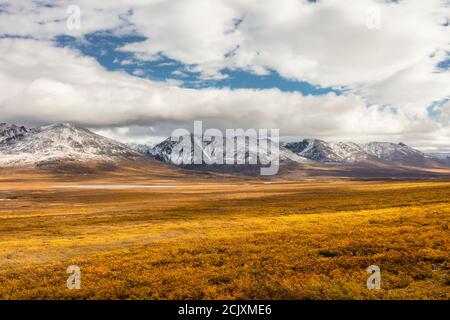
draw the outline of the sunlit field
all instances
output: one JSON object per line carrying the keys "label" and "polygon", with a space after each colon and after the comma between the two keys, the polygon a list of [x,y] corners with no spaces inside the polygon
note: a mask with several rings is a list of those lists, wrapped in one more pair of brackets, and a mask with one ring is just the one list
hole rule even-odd
{"label": "sunlit field", "polygon": [[[123,182],[102,180],[84,181],[80,178],[75,184],[121,184],[117,189],[81,189],[60,179],[7,176],[0,177],[0,299],[412,299],[450,299],[449,261],[450,181],[358,181],[340,180],[268,183],[248,180],[223,182],[176,180],[138,181],[153,187],[128,189]],[[81,290],[69,290],[66,286],[68,265],[78,265],[81,269]],[[367,268],[370,264],[381,267],[381,290],[367,290]]]}

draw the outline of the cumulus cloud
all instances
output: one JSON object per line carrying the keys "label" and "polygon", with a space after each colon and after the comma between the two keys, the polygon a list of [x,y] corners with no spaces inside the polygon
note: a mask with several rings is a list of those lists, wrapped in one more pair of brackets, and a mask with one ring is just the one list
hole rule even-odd
{"label": "cumulus cloud", "polygon": [[[5,35],[36,39],[0,39],[0,84],[6,93],[0,96],[0,116],[6,120],[39,123],[54,121],[74,121],[118,135],[133,135],[135,131],[110,129],[111,127],[150,126],[156,135],[174,127],[187,126],[192,120],[204,120],[215,127],[277,127],[286,135],[316,136],[326,138],[402,140],[423,146],[435,143],[441,145],[448,136],[448,123],[430,119],[427,108],[432,103],[449,97],[450,78],[448,70],[438,70],[436,65],[447,58],[449,47],[449,28],[442,24],[448,16],[448,3],[443,0],[411,0],[399,1],[365,0],[328,0],[313,2],[302,0],[266,0],[262,6],[260,1],[216,0],[114,0],[99,2],[83,0],[62,2],[37,2],[5,1],[0,8],[0,30]],[[163,55],[178,61],[201,74],[203,79],[219,79],[224,77],[223,68],[245,70],[261,75],[273,70],[288,79],[305,81],[322,86],[346,87],[350,90],[344,95],[303,96],[298,93],[285,93],[275,89],[262,90],[226,89],[184,89],[176,82],[158,82],[137,78],[124,73],[107,71],[94,60],[72,50],[55,47],[51,39],[57,35],[66,34],[79,37],[100,30],[111,30],[119,34],[135,33],[145,36],[147,40],[122,46],[121,50],[133,53],[136,59],[153,60]],[[80,5],[82,15],[81,30],[68,30],[66,26],[67,8],[71,4]],[[370,28],[367,24],[374,7],[379,14],[379,28]]]}
{"label": "cumulus cloud", "polygon": [[[259,1],[238,1],[177,0],[173,1],[159,1],[151,5],[139,7],[129,19],[139,32],[148,37],[147,41],[128,45],[123,48],[136,53],[141,57],[152,57],[161,53],[187,64],[197,64],[199,70],[209,74],[219,71],[225,67],[240,68],[261,72],[265,69],[274,69],[286,78],[304,80],[324,86],[345,86],[382,80],[408,68],[425,59],[438,50],[448,49],[448,29],[441,24],[447,13],[442,0],[423,1],[417,0],[394,2],[367,0],[350,0],[345,2],[334,0],[314,2],[294,0],[279,1],[267,0],[262,7]],[[370,29],[367,24],[369,9],[375,6],[379,9],[380,30]]]}
{"label": "cumulus cloud", "polygon": [[[443,19],[448,16],[448,8],[442,0],[425,1],[415,0],[396,2],[365,0],[354,0],[346,1],[330,0],[313,3],[307,1],[287,0],[281,6],[279,1],[266,1],[263,7],[256,1],[208,1],[179,1],[161,2],[138,11],[129,18],[139,32],[150,38],[144,42],[127,45],[123,49],[136,53],[140,58],[153,57],[159,52],[187,64],[196,64],[196,71],[202,72],[206,78],[220,77],[220,71],[224,68],[240,68],[259,74],[274,70],[286,78],[304,81],[323,86],[345,86],[357,90],[363,88],[361,92],[375,103],[384,104],[393,104],[411,113],[424,113],[432,101],[442,99],[449,95],[450,75],[446,72],[437,73],[436,66],[439,62],[446,59],[446,53],[449,49],[450,28],[442,25]],[[380,29],[370,29],[367,24],[372,7],[378,8]]]}
{"label": "cumulus cloud", "polygon": [[[280,128],[283,135],[312,136],[327,138],[355,138],[366,140],[376,137],[388,139],[408,139],[408,131],[418,135],[439,129],[438,125],[429,120],[413,121],[402,113],[375,105],[367,106],[363,98],[351,93],[338,96],[333,93],[321,96],[304,96],[297,92],[288,93],[275,89],[258,90],[248,89],[188,89],[134,77],[122,72],[110,72],[101,67],[95,59],[83,56],[65,48],[57,48],[48,42],[19,39],[1,39],[0,44],[0,87],[6,89],[0,98],[0,111],[3,119],[13,122],[18,121],[39,124],[61,121],[74,121],[101,131],[109,127],[150,126],[155,135],[168,134],[174,128],[190,126],[194,120],[203,120],[206,126],[221,128],[251,127],[260,128]],[[119,130],[114,133],[127,136],[128,130]]]}

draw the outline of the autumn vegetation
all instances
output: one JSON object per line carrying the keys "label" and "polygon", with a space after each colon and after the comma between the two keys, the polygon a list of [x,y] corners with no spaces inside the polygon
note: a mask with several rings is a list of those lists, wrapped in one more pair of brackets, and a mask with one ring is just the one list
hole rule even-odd
{"label": "autumn vegetation", "polygon": [[[164,187],[133,189],[87,189],[69,188],[68,180],[50,177],[10,176],[3,174],[0,178],[0,299],[450,299],[449,257],[450,181],[440,180],[416,181],[366,181],[334,180],[268,183],[247,180],[197,181],[180,180],[170,181],[137,181]],[[69,265],[78,265],[81,269],[82,290],[66,289],[66,270]],[[370,264],[381,267],[381,290],[368,290],[366,286],[367,268]],[[109,183],[118,181],[97,180],[84,183]]]}

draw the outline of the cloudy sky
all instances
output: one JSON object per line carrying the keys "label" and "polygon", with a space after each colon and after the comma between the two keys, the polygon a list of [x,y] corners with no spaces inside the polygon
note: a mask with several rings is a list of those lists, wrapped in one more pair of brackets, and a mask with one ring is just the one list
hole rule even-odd
{"label": "cloudy sky", "polygon": [[56,122],[73,122],[91,128],[97,132],[127,142],[156,141],[176,128],[191,128],[194,120],[203,120],[206,127],[225,128],[279,128],[283,136],[314,137],[331,140],[378,141],[405,142],[424,150],[450,151],[450,0],[314,0],[121,0],[95,1],[88,0],[51,1],[0,0],[0,121],[34,126]]}

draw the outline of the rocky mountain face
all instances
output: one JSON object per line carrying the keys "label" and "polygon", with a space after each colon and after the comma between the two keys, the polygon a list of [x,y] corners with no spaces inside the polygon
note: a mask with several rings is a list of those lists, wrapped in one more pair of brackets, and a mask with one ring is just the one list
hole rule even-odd
{"label": "rocky mountain face", "polygon": [[[264,165],[269,163],[277,156],[268,152],[257,153],[260,147],[264,150],[271,150],[271,147],[278,152],[278,158],[282,161],[291,161],[299,163],[305,163],[310,161],[304,157],[300,156],[268,139],[244,139],[238,142],[238,137],[220,140],[213,137],[202,140],[202,138],[192,135],[181,137],[177,142],[169,138],[151,148],[138,147],[142,150],[146,150],[146,154],[157,160],[183,166],[217,164],[247,164]],[[228,146],[235,146],[235,148],[227,150]],[[200,151],[195,153],[195,148]],[[189,144],[185,144],[187,140]],[[135,150],[139,150],[136,146]]]}
{"label": "rocky mountain face", "polygon": [[[243,166],[235,166],[236,163],[257,166],[263,166],[278,158],[282,167],[293,168],[297,164],[314,165],[327,164],[346,165],[349,169],[361,165],[368,166],[381,165],[381,167],[401,165],[432,166],[442,164],[447,167],[450,162],[450,154],[425,154],[402,143],[374,142],[359,144],[352,142],[329,142],[317,139],[305,139],[278,145],[271,140],[254,138],[241,140],[237,137],[222,140],[211,137],[204,139],[190,134],[174,142],[169,138],[154,146],[139,144],[126,145],[96,134],[84,128],[68,123],[54,124],[37,128],[27,128],[22,126],[0,123],[0,166],[38,166],[44,163],[63,161],[82,162],[118,162],[122,160],[138,160],[153,159],[184,167],[193,167],[208,170],[215,167],[209,164],[231,167],[225,170],[240,170]],[[258,153],[260,146],[269,150],[271,145],[278,155],[268,152]],[[188,140],[189,150],[183,150]],[[234,149],[228,148],[235,145]]]}
{"label": "rocky mountain face", "polygon": [[427,158],[425,154],[402,143],[397,144],[388,142],[372,142],[364,144],[359,144],[352,142],[327,142],[322,140],[312,139],[305,139],[298,142],[285,143],[284,147],[305,158],[319,162],[352,163],[358,162],[379,161],[390,163],[411,164],[422,164],[426,162]]}
{"label": "rocky mountain face", "polygon": [[362,145],[363,150],[368,154],[381,160],[389,162],[417,163],[423,163],[427,160],[425,154],[402,143],[397,144],[393,143],[385,142],[372,142]]}
{"label": "rocky mountain face", "polygon": [[305,139],[298,142],[294,142],[283,144],[286,149],[290,150],[298,155],[311,160],[319,162],[352,162],[361,161],[370,158],[370,157],[363,149],[360,145],[352,142],[340,142],[330,143],[322,140],[314,139]]}
{"label": "rocky mountain face", "polygon": [[8,144],[15,140],[22,138],[26,133],[30,131],[30,130],[23,126],[20,126],[12,125],[4,123],[0,123],[0,146]]}
{"label": "rocky mountain face", "polygon": [[[315,139],[304,139],[299,141],[286,143],[279,145],[279,175],[286,178],[313,176],[380,177],[417,177],[439,175],[432,173],[435,168],[443,169],[445,173],[450,167],[450,162],[433,158],[402,143],[374,142],[363,144],[359,144],[352,142],[331,142]],[[191,135],[182,138],[178,141],[173,141],[169,138],[154,146],[138,146],[150,158],[189,169],[250,175],[259,175],[258,171],[273,159],[271,154],[259,156],[257,148],[259,142],[264,145],[266,141],[249,141],[244,145],[237,146],[235,150],[227,155],[226,151],[227,145],[236,145],[236,141],[207,139],[204,141],[199,137]],[[187,152],[181,152],[185,140],[190,142]],[[194,152],[194,146],[203,146],[199,153]],[[218,165],[220,157],[224,157],[223,164]],[[235,165],[239,163],[246,165]]]}
{"label": "rocky mountain face", "polygon": [[144,157],[141,154],[120,143],[96,134],[84,128],[79,127],[69,123],[59,123],[32,129],[10,125],[2,124],[0,131],[0,165],[6,166],[17,165],[39,165],[40,163],[61,160],[66,160],[83,162],[94,161],[103,161],[110,162],[117,161],[121,159],[129,159],[131,160]]}
{"label": "rocky mountain face", "polygon": [[[421,164],[425,163],[427,159],[437,160],[438,159],[447,159],[447,155],[441,154],[437,155],[425,154],[402,143],[397,144],[388,142],[372,142],[364,144],[359,144],[352,142],[328,142],[317,139],[304,139],[300,141],[285,143],[279,146],[280,161],[290,160],[299,163],[337,163],[346,164],[370,162],[377,162],[403,164]],[[158,160],[170,163],[194,163],[195,157],[193,147],[186,159],[180,159],[181,155],[174,154],[173,150],[179,147],[180,142],[173,141],[169,138],[153,147],[145,147],[141,146],[135,150],[144,150],[146,154]],[[205,159],[205,155],[216,155],[225,154],[224,149],[226,141],[222,144],[206,141],[203,146],[204,153],[202,158]],[[233,154],[234,159],[239,159],[249,161],[253,155],[257,154],[257,150],[252,150],[252,146],[257,146],[256,142],[249,145],[248,142],[244,150],[236,150]],[[197,144],[201,144],[200,138],[191,135],[191,145]],[[210,159],[214,162],[216,159]]]}
{"label": "rocky mountain face", "polygon": [[154,145],[145,144],[135,143],[127,143],[126,145],[130,148],[142,154],[147,155],[151,155],[154,147]]}

